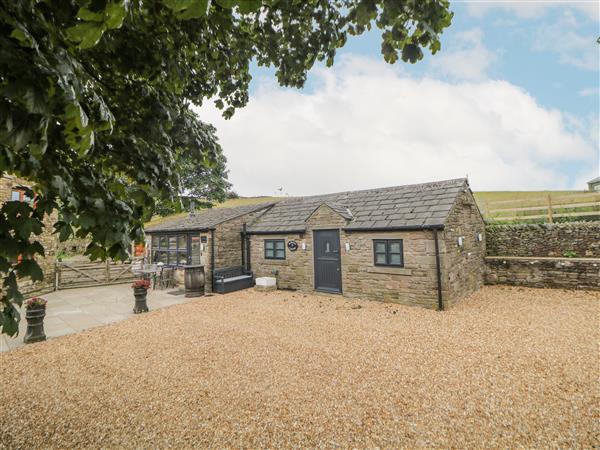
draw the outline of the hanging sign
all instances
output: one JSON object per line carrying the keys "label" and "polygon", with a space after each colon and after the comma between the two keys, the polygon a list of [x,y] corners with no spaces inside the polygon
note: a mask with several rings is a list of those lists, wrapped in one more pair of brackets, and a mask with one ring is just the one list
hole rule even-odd
{"label": "hanging sign", "polygon": [[288,241],[287,245],[289,250],[292,251],[292,252],[297,250],[298,249],[298,245],[295,241],[291,240],[292,241]]}

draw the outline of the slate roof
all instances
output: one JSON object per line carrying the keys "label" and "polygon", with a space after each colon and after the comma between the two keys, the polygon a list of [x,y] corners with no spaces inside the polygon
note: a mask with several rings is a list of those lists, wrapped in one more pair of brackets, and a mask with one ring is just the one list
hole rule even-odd
{"label": "slate roof", "polygon": [[273,202],[263,203],[227,208],[214,208],[197,211],[194,216],[178,217],[167,219],[158,224],[149,227],[145,229],[146,233],[173,231],[194,231],[207,230],[213,228],[222,223],[240,216],[264,209],[268,208],[274,204]]}
{"label": "slate roof", "polygon": [[346,219],[345,230],[361,230],[412,229],[423,229],[443,226],[448,215],[459,193],[469,187],[466,178],[452,180],[358,191],[353,191],[306,197],[293,198],[277,203],[248,226],[248,232],[257,233],[296,232],[305,231],[306,221],[320,205],[326,204]]}
{"label": "slate roof", "polygon": [[593,179],[589,181],[588,180],[588,184],[593,184],[599,182],[600,182],[600,177],[597,177]]}

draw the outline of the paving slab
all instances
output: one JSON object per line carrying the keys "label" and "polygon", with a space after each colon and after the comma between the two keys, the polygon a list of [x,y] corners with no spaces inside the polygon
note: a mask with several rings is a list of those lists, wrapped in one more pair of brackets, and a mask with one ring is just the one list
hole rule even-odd
{"label": "paving slab", "polygon": [[[75,333],[88,329],[124,320],[134,315],[132,311],[134,299],[130,284],[104,286],[57,291],[42,296],[48,301],[46,316],[44,322],[45,333],[48,339]],[[182,303],[187,301],[181,288],[166,290],[148,290],[148,305],[150,310],[163,308]],[[19,334],[13,338],[0,334],[0,352],[8,351],[25,345],[23,339],[26,330],[25,311],[22,307],[19,328]],[[178,295],[173,295],[176,291]]]}

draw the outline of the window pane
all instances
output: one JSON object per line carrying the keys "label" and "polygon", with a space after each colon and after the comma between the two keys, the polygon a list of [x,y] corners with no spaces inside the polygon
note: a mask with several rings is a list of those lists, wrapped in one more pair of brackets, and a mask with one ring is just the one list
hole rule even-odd
{"label": "window pane", "polygon": [[266,249],[265,254],[266,257],[269,258],[273,258],[274,256],[274,250],[270,249]]}
{"label": "window pane", "polygon": [[152,236],[151,244],[152,248],[158,248],[159,244],[159,240],[158,236],[154,235],[155,236]]}
{"label": "window pane", "polygon": [[185,235],[182,235],[178,236],[178,248],[181,249],[186,249],[187,247],[187,236]]}
{"label": "window pane", "polygon": [[11,193],[11,201],[20,201],[21,197],[21,192],[17,190],[13,190]]}
{"label": "window pane", "polygon": [[285,248],[285,241],[275,241],[275,248],[279,250]]}
{"label": "window pane", "polygon": [[376,242],[375,245],[375,252],[378,253],[385,253],[386,249],[385,247],[386,247],[384,242]]}
{"label": "window pane", "polygon": [[187,263],[187,252],[185,251],[179,251],[178,254],[178,264],[181,265],[186,265]]}
{"label": "window pane", "polygon": [[400,254],[390,254],[390,264],[399,265],[402,263],[401,256]]}
{"label": "window pane", "polygon": [[166,264],[168,262],[167,259],[167,252],[161,251],[156,253],[158,254],[157,262],[162,262]]}
{"label": "window pane", "polygon": [[169,236],[168,241],[168,245],[169,249],[176,249],[177,241],[177,237],[175,236]]}
{"label": "window pane", "polygon": [[201,247],[200,236],[192,236],[191,239],[191,264],[200,264],[201,251]]}
{"label": "window pane", "polygon": [[385,254],[377,253],[375,256],[375,260],[376,264],[386,264],[386,258]]}
{"label": "window pane", "polygon": [[391,254],[392,253],[400,253],[401,251],[401,247],[399,242],[391,242],[389,246]]}
{"label": "window pane", "polygon": [[276,257],[279,258],[283,259],[285,256],[285,251],[283,250],[276,250]]}
{"label": "window pane", "polygon": [[161,236],[160,239],[160,247],[163,248],[167,248],[168,244],[168,238],[165,236]]}
{"label": "window pane", "polygon": [[152,254],[152,263],[156,263],[160,261],[158,261],[159,256],[159,252],[157,251],[153,251]]}
{"label": "window pane", "polygon": [[265,241],[265,248],[268,249],[273,249],[274,247],[274,242],[272,241]]}

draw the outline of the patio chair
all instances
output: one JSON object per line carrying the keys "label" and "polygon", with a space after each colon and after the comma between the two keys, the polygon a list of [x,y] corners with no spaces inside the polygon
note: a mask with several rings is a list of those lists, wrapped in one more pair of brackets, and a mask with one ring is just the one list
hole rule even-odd
{"label": "patio chair", "polygon": [[157,280],[158,285],[161,290],[165,288],[172,287],[174,286],[174,269],[169,267],[161,267],[159,270],[159,274]]}

